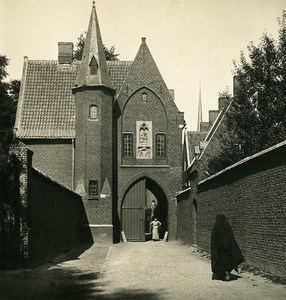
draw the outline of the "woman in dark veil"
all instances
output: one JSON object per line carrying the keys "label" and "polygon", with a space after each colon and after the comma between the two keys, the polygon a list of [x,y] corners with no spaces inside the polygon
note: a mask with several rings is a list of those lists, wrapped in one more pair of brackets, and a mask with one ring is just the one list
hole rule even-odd
{"label": "woman in dark veil", "polygon": [[241,251],[239,247],[234,238],[231,227],[224,214],[216,215],[216,219],[211,235],[211,266],[213,274],[211,279],[230,280],[229,274],[234,268],[237,272],[238,265],[244,261]]}

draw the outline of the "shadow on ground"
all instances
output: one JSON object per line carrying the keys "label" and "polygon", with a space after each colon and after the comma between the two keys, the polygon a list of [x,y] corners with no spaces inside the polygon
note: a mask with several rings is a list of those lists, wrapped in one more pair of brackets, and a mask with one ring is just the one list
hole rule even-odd
{"label": "shadow on ground", "polygon": [[94,298],[90,298],[90,299],[109,300],[132,300],[130,299],[139,300],[157,300],[162,299],[157,294],[149,292],[150,291],[143,290],[137,289],[139,290],[131,290],[133,291],[127,290],[125,290],[121,289],[123,290],[117,290],[115,291],[111,294],[101,294],[94,295]]}
{"label": "shadow on ground", "polygon": [[106,293],[106,287],[102,282],[103,275],[100,271],[100,264],[105,258],[109,247],[102,247],[98,248],[98,264],[91,269],[95,271],[85,271],[72,267],[68,264],[59,264],[71,260],[79,260],[82,253],[91,246],[82,245],[70,251],[65,251],[61,254],[34,268],[28,269],[0,271],[0,300],[47,300],[62,299],[66,300],[105,299],[143,299],[157,300],[158,298],[155,294],[142,290],[127,290],[121,289],[115,291],[111,289],[113,293]]}
{"label": "shadow on ground", "polygon": [[154,294],[141,290],[117,290],[107,294],[105,292],[106,287],[102,285],[101,281],[102,275],[100,272],[82,272],[76,269],[63,269],[55,266],[48,269],[13,271],[2,272],[0,276],[0,300],[12,300],[17,299],[28,300],[35,299],[39,300],[62,299],[66,300],[85,299],[136,299],[140,300],[146,299],[155,300],[160,299]]}
{"label": "shadow on ground", "polygon": [[0,276],[0,299],[21,299],[25,300],[32,299],[87,299],[89,295],[96,291],[97,285],[97,281],[100,277],[100,273],[83,273],[76,269],[66,269],[55,267],[50,267],[47,269],[41,268],[41,270],[27,270],[2,272]]}
{"label": "shadow on ground", "polygon": [[229,280],[225,280],[225,278],[222,278],[224,279],[218,277],[213,274],[212,276],[212,280],[228,281],[232,281],[237,280],[240,278],[241,278],[243,277],[230,273],[229,274],[229,278],[230,276]]}

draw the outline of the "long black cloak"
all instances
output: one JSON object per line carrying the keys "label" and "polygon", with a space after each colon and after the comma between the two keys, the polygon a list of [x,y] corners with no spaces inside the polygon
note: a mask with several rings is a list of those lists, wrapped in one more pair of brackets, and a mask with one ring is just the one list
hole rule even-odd
{"label": "long black cloak", "polygon": [[211,235],[211,264],[212,272],[218,274],[224,274],[226,271],[230,273],[233,269],[237,269],[238,265],[244,261],[244,259],[240,249],[234,238],[231,226],[224,215],[220,214],[221,215],[217,215],[216,219]]}

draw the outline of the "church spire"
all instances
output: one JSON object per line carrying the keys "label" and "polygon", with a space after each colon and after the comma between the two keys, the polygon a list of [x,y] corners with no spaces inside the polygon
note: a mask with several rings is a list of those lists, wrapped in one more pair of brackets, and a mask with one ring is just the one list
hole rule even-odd
{"label": "church spire", "polygon": [[76,82],[76,87],[87,86],[104,86],[113,89],[111,81],[107,68],[104,49],[101,36],[100,29],[96,12],[95,5],[95,1],[93,1],[93,5],[86,37],[84,49],[79,72]]}
{"label": "church spire", "polygon": [[201,91],[201,81],[199,84],[199,96],[198,111],[198,116],[197,131],[200,132],[202,119],[202,106]]}

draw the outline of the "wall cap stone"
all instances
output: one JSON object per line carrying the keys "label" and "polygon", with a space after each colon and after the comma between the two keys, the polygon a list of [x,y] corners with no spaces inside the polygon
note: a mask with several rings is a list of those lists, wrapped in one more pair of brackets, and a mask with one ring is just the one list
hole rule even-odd
{"label": "wall cap stone", "polygon": [[229,166],[226,168],[205,179],[198,182],[198,185],[200,185],[232,169],[240,165],[244,164],[249,161],[257,158],[268,153],[284,146],[286,146],[286,140],[284,141],[279,143],[273,146],[254,154],[254,155],[247,157],[230,166]]}
{"label": "wall cap stone", "polygon": [[34,167],[32,167],[33,170],[50,180],[60,186],[76,195],[80,197],[81,197],[81,195],[74,191],[72,189],[65,185],[59,182],[50,176],[46,174],[38,169]]}

